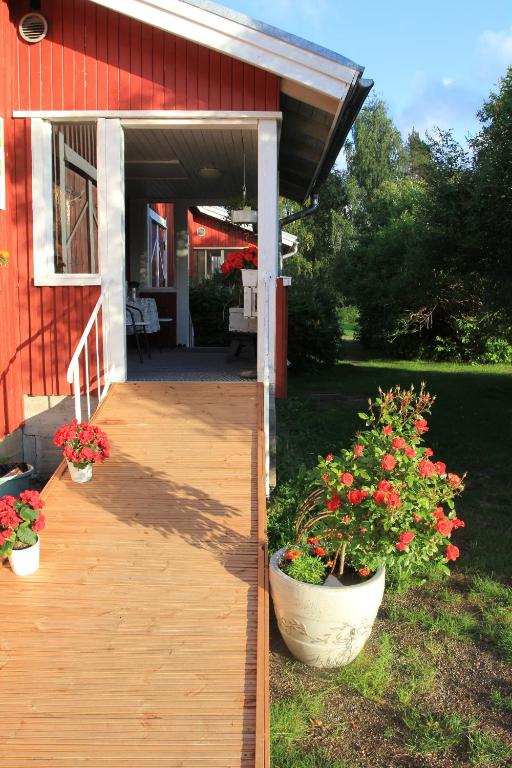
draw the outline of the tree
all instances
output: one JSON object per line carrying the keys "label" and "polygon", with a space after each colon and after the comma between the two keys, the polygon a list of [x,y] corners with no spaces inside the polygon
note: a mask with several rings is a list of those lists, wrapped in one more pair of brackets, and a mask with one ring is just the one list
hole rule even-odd
{"label": "tree", "polygon": [[493,296],[501,307],[510,306],[510,293],[512,286],[512,66],[500,81],[498,92],[492,93],[477,115],[483,126],[471,143],[475,156],[475,184],[476,190],[480,270],[485,272],[491,277],[494,287]]}
{"label": "tree", "polygon": [[386,103],[381,99],[373,98],[361,111],[354,125],[352,132],[352,141],[347,144],[346,149],[348,174],[350,178],[354,180],[361,191],[364,199],[370,198],[383,182],[396,180],[405,174],[407,162],[402,139],[400,133],[387,113]]}
{"label": "tree", "polygon": [[408,137],[405,147],[407,158],[407,171],[408,175],[414,178],[425,178],[431,165],[432,159],[429,144],[421,138],[418,132],[413,128]]}

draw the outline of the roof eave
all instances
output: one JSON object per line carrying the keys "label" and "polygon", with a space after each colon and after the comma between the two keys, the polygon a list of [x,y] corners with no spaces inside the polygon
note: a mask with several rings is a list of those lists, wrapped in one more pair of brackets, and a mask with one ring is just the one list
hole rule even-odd
{"label": "roof eave", "polygon": [[320,185],[324,182],[332,169],[351,129],[366,99],[374,84],[373,80],[359,78],[350,91],[340,111],[329,141],[325,149],[323,157],[312,180],[304,199],[315,193]]}

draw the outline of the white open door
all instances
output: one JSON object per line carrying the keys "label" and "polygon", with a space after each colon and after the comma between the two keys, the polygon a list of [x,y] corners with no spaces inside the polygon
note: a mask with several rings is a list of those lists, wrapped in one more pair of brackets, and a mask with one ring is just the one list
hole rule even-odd
{"label": "white open door", "polygon": [[119,119],[101,118],[98,122],[98,234],[100,269],[102,290],[105,294],[105,300],[103,316],[103,334],[105,357],[109,362],[112,382],[126,382],[127,372],[125,318],[125,240],[124,139],[123,130]]}

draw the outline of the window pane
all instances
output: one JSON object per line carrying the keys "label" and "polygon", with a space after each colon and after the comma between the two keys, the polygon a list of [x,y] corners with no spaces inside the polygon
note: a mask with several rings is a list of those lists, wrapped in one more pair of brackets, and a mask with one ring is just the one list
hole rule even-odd
{"label": "window pane", "polygon": [[57,273],[70,274],[79,273],[94,274],[98,273],[97,183],[96,178],[96,123],[83,123],[81,124],[54,124],[52,127],[54,212],[55,269]]}

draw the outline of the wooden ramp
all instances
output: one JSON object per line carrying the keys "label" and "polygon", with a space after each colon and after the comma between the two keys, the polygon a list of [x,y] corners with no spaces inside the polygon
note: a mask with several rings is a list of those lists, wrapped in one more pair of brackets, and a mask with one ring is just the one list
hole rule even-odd
{"label": "wooden ramp", "polygon": [[3,609],[0,636],[0,765],[4,768],[175,768],[244,767],[268,768],[268,683],[266,562],[263,539],[264,493],[261,456],[261,391],[258,384],[137,383],[114,385],[94,420],[109,433],[113,458],[94,470],[94,481],[82,486],[72,483],[61,467],[45,489],[47,528],[41,537],[41,569],[31,577],[16,578],[6,564],[0,570],[0,603]]}

